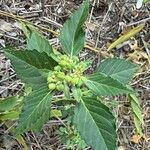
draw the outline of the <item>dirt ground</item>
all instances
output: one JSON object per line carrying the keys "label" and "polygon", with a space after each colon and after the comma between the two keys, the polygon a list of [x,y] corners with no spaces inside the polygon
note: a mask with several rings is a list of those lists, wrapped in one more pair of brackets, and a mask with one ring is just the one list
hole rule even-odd
{"label": "dirt ground", "polygon": [[[136,9],[136,0],[90,0],[90,10],[88,19],[86,23],[86,43],[91,47],[86,47],[84,51],[79,56],[85,58],[90,58],[94,60],[93,68],[89,71],[93,71],[96,64],[103,59],[109,57],[113,57],[126,58],[138,64],[140,67],[139,71],[136,75],[131,83],[132,87],[138,92],[142,113],[144,120],[143,131],[146,138],[141,140],[137,143],[134,143],[131,139],[135,133],[131,110],[127,100],[125,97],[115,97],[119,104],[114,110],[117,118],[118,144],[118,150],[150,150],[150,72],[150,4],[143,5],[141,9]],[[59,46],[58,41],[52,32],[55,31],[59,32],[63,24],[72,12],[77,9],[82,2],[82,0],[12,0],[0,0],[0,48],[9,45],[21,48],[25,46],[25,38],[18,26],[17,20],[13,19],[12,14],[20,16],[36,25],[43,34],[43,35],[47,37],[52,45],[57,47]],[[25,140],[31,150],[66,150],[65,145],[60,144],[60,139],[55,131],[61,123],[57,120],[53,120],[45,124],[41,133],[35,134],[31,132],[24,135]],[[6,59],[4,55],[0,52],[0,98],[18,94],[23,89],[23,85],[16,75],[13,69],[12,69],[10,60]],[[2,122],[0,125],[0,150],[22,150],[23,148],[16,141],[10,133],[9,135],[9,129]],[[108,45],[127,31],[141,23],[145,23],[144,29],[138,34],[109,52],[107,50]]]}

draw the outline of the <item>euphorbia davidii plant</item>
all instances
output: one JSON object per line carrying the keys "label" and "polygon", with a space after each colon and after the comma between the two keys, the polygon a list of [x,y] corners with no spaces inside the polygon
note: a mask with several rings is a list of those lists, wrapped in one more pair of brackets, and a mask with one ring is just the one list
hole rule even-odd
{"label": "euphorbia davidii plant", "polygon": [[89,66],[91,62],[89,61],[80,61],[78,54],[83,48],[85,40],[85,33],[83,29],[84,22],[86,21],[88,15],[89,5],[89,0],[85,0],[79,9],[67,20],[62,29],[59,36],[59,39],[62,50],[60,52],[52,47],[46,39],[41,36],[38,32],[29,25],[25,25],[24,30],[27,36],[27,48],[23,50],[19,50],[7,48],[3,51],[11,61],[12,65],[18,76],[22,81],[32,88],[32,93],[25,97],[22,109],[16,129],[16,134],[21,134],[27,131],[38,131],[42,128],[43,124],[49,120],[51,112],[51,105],[57,105],[56,95],[62,94],[59,101],[66,101],[68,104],[73,105],[72,123],[79,132],[81,136],[89,146],[90,145],[94,150],[115,150],[116,146],[116,128],[114,116],[106,105],[100,100],[105,96],[113,96],[121,94],[126,94],[133,93],[133,90],[127,88],[127,85],[137,68],[136,65],[123,59],[113,58],[104,60],[99,64],[93,74],[87,75],[86,76],[85,71]]}

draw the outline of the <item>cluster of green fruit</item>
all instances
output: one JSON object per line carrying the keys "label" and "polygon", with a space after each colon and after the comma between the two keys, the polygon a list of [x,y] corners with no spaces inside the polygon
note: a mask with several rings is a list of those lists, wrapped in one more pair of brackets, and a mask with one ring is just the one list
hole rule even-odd
{"label": "cluster of green fruit", "polygon": [[60,55],[59,58],[58,65],[54,67],[54,71],[49,72],[48,78],[47,78],[49,90],[54,90],[63,91],[65,87],[64,88],[64,83],[68,83],[66,84],[74,86],[79,86],[79,87],[83,84],[83,80],[85,79],[83,76],[83,72],[85,71],[87,67],[87,63],[83,62],[79,62],[79,61],[78,57],[74,56],[73,56],[71,60],[67,55]]}

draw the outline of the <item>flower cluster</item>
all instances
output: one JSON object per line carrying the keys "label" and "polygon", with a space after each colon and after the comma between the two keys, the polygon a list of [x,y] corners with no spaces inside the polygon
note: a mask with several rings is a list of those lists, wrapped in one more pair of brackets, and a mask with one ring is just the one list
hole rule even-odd
{"label": "flower cluster", "polygon": [[83,77],[83,72],[87,69],[88,65],[89,64],[85,61],[82,61],[80,62],[77,56],[73,56],[72,58],[68,58],[70,57],[66,55],[60,55],[58,58],[58,65],[54,67],[54,71],[50,71],[47,78],[49,90],[54,90],[63,91],[64,89],[64,83],[67,83],[68,85],[75,86],[82,86],[83,82],[85,79],[85,77]]}

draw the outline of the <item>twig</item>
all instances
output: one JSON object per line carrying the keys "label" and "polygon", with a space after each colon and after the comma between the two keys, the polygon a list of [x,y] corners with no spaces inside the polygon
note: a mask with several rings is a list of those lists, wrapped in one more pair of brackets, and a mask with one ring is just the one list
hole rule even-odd
{"label": "twig", "polygon": [[42,17],[44,18],[40,18],[38,19],[44,22],[53,24],[58,27],[61,28],[63,26],[61,24],[57,23],[57,22],[50,19],[46,17]]}
{"label": "twig", "polygon": [[141,38],[146,51],[149,57],[150,55],[150,50],[147,45],[145,41],[144,42],[144,38],[142,34],[141,37]]}
{"label": "twig", "polygon": [[1,83],[6,81],[16,76],[16,74],[14,74],[12,75],[7,78],[2,79],[0,82]]}
{"label": "twig", "polygon": [[64,120],[61,120],[61,118],[57,116],[57,114],[53,112],[50,113],[54,113],[53,114],[62,124],[63,125],[67,128],[69,127],[62,121]]}
{"label": "twig", "polygon": [[22,43],[24,42],[24,41],[20,39],[9,35],[3,34],[0,33],[0,36],[3,36],[14,40],[19,41]]}
{"label": "twig", "polygon": [[84,48],[90,49],[90,50],[98,53],[99,51],[97,49],[86,44],[85,44]]}
{"label": "twig", "polygon": [[130,22],[127,26],[126,24],[127,27],[130,26],[136,25],[142,23],[144,23],[150,20],[150,17],[146,18],[145,18],[141,20],[131,23]]}
{"label": "twig", "polygon": [[88,21],[90,24],[92,16],[96,2],[96,0],[94,0],[90,14],[89,21]]}
{"label": "twig", "polygon": [[[8,87],[3,87],[4,88],[0,91],[0,95],[1,94],[7,90],[12,88],[11,87],[17,84],[18,84],[18,80],[16,84],[15,82],[11,83]],[[2,86],[0,87],[2,88]]]}
{"label": "twig", "polygon": [[33,132],[31,132],[33,136],[38,148],[41,150],[42,150],[42,149],[36,137]]}
{"label": "twig", "polygon": [[106,14],[103,19],[102,22],[99,27],[97,39],[95,44],[95,48],[97,48],[99,40],[100,35],[102,28],[102,27],[105,22],[109,12],[111,9],[113,3],[112,2],[109,6],[108,10],[107,10]]}

